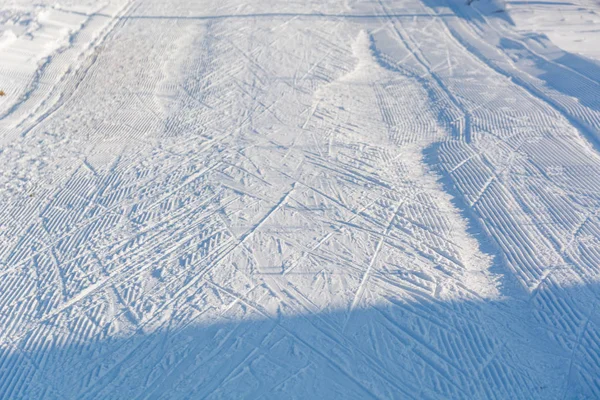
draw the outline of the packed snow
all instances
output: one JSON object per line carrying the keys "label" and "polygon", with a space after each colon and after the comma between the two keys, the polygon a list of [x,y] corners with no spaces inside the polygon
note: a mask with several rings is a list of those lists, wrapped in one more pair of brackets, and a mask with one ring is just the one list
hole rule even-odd
{"label": "packed snow", "polygon": [[65,0],[0,0],[0,399],[600,399],[600,4],[596,1],[478,0],[469,5],[463,0]]}

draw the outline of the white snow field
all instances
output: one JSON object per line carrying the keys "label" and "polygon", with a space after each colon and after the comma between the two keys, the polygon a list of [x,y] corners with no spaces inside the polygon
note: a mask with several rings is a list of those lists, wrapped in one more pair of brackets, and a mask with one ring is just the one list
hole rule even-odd
{"label": "white snow field", "polygon": [[469,7],[460,0],[67,0],[0,0],[0,157],[0,399],[599,399],[600,391],[600,2],[479,0]]}

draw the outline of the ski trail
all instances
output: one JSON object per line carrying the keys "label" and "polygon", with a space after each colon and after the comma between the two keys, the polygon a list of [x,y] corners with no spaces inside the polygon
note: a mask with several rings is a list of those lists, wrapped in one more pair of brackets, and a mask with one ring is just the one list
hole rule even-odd
{"label": "ski trail", "polygon": [[[1,98],[0,207],[0,398],[356,398],[597,398],[600,393],[600,336],[596,323],[600,246],[599,196],[600,166],[594,143],[599,124],[595,63],[560,49],[533,30],[542,17],[536,13],[528,30],[508,23],[518,8],[514,2],[500,15],[485,1],[468,6],[443,0],[380,0],[376,2],[188,1],[85,0],[74,4],[22,1],[0,13]],[[574,6],[560,5],[569,11],[565,24],[583,13]],[[550,13],[556,3],[534,5]]]}

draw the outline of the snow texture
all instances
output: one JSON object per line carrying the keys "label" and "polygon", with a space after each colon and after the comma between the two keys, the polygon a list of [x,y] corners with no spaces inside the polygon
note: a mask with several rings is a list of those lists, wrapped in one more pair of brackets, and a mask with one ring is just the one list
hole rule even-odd
{"label": "snow texture", "polygon": [[0,167],[0,399],[600,399],[600,4],[596,1],[477,1],[468,6],[461,0],[65,0],[0,0]]}

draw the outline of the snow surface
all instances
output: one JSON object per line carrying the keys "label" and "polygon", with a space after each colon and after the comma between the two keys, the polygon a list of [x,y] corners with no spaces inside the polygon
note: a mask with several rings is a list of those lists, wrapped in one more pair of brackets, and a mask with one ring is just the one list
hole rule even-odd
{"label": "snow surface", "polygon": [[165,398],[406,399],[600,399],[600,4],[596,1],[477,1],[469,8],[460,0],[255,0],[66,0],[0,0],[0,115],[0,399],[160,399]]}

